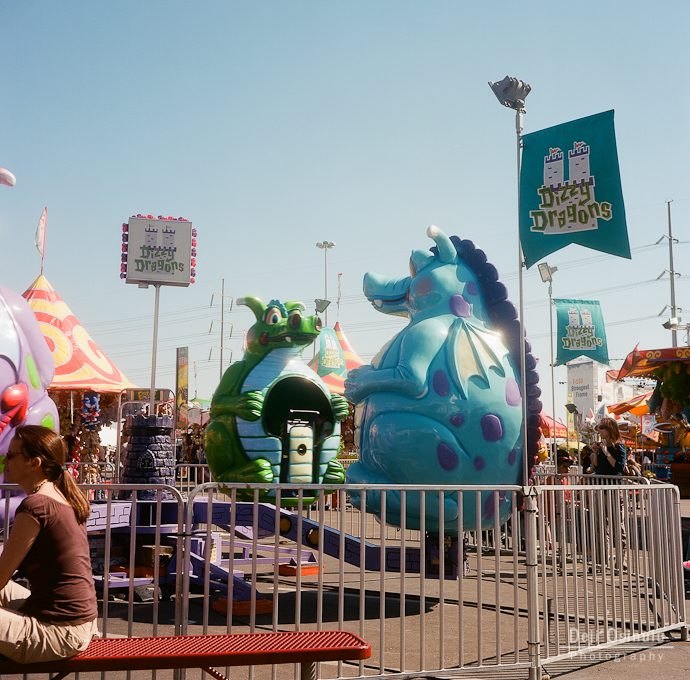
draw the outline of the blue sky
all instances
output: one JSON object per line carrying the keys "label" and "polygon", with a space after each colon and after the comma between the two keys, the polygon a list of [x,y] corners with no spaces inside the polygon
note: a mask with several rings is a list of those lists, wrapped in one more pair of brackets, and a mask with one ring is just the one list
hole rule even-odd
{"label": "blue sky", "polygon": [[[339,319],[359,353],[368,360],[401,324],[374,311],[361,295],[362,275],[368,271],[404,275],[410,250],[430,246],[424,230],[433,223],[484,248],[517,300],[517,257],[515,145],[513,113],[499,106],[486,83],[511,73],[528,81],[534,88],[527,101],[526,132],[615,108],[619,157],[633,258],[628,262],[573,246],[548,258],[558,268],[554,296],[600,298],[608,329],[610,357],[621,360],[634,346],[669,346],[670,336],[656,315],[669,300],[668,280],[653,281],[668,265],[667,245],[651,245],[666,232],[666,200],[673,199],[678,302],[690,322],[688,253],[690,105],[688,82],[690,6],[685,2],[474,3],[448,2],[231,2],[123,1],[112,3],[5,0],[0,6],[1,100],[0,163],[18,177],[15,188],[0,187],[1,283],[22,292],[39,272],[40,260],[32,240],[44,204],[49,210],[45,274],[102,348],[134,382],[149,385],[153,294],[119,280],[120,224],[138,212],[188,217],[199,230],[198,282],[188,289],[162,289],[157,384],[174,389],[174,347],[188,345],[197,376],[190,376],[190,391],[209,398],[218,380],[221,278],[227,294],[225,358],[240,358],[242,333],[252,322],[249,310],[230,306],[232,298],[248,294],[310,301],[323,295],[323,254],[314,244],[326,238],[338,244],[329,254],[329,293],[334,297],[337,273],[343,273]],[[547,295],[534,267],[525,274],[525,321],[541,369],[545,403],[550,403]],[[557,416],[563,412],[564,388],[557,388]],[[565,368],[557,368],[556,381],[565,381]]]}

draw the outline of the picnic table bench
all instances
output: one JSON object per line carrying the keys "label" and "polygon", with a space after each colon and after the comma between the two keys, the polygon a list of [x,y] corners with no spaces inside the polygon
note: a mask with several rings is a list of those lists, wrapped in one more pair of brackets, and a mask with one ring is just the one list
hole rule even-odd
{"label": "picnic table bench", "polygon": [[301,665],[301,680],[316,680],[316,663],[323,661],[357,660],[369,658],[371,654],[370,644],[355,634],[344,631],[325,630],[321,631],[304,631],[120,638],[94,638],[86,650],[68,659],[39,663],[21,664],[0,657],[0,673],[53,673],[51,680],[59,680],[72,673],[101,671],[200,668],[218,680],[224,680],[225,676],[213,669],[228,666],[297,663]]}

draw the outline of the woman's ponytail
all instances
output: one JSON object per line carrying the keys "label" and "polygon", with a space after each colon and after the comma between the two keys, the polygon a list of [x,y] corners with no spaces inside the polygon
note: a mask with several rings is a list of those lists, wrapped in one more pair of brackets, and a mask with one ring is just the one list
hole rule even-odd
{"label": "woman's ponytail", "polygon": [[90,514],[90,505],[84,494],[79,488],[72,477],[70,473],[61,468],[57,478],[53,482],[56,487],[72,507],[74,511],[78,524],[85,524]]}

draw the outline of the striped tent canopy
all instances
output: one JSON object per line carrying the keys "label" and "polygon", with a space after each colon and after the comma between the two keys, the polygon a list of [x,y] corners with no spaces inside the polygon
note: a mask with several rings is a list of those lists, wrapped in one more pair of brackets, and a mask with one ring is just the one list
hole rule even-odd
{"label": "striped tent canopy", "polygon": [[652,395],[652,390],[643,394],[638,395],[627,400],[608,406],[609,413],[619,416],[626,413],[630,413],[637,416],[649,413],[648,402],[649,399]]}
{"label": "striped tent canopy", "polygon": [[135,387],[102,351],[46,278],[41,274],[23,294],[38,320],[41,331],[52,353],[55,364],[55,375],[49,389],[82,390],[89,390],[97,392],[116,392]]}
{"label": "striped tent canopy", "polygon": [[348,371],[363,364],[362,360],[352,347],[339,322],[335,322],[333,329],[325,328],[320,335],[317,353],[309,363],[310,367],[322,378],[332,393],[343,395],[344,389],[344,382]]}
{"label": "striped tent canopy", "polygon": [[544,437],[548,439],[554,438],[565,439],[567,436],[567,429],[566,425],[559,421],[555,420],[543,412],[540,415],[540,429]]}

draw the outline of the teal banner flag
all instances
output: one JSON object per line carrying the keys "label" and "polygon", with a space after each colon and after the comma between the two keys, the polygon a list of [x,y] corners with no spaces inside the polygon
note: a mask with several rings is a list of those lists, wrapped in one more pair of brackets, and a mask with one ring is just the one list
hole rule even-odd
{"label": "teal banner flag", "polygon": [[557,316],[557,355],[555,365],[561,365],[580,356],[585,356],[595,361],[605,364],[609,363],[604,322],[599,301],[564,299],[553,299]]}
{"label": "teal banner flag", "polygon": [[520,238],[526,266],[530,267],[544,257],[572,243],[630,259],[630,250],[620,176],[614,126],[614,112],[611,110],[532,133],[523,136],[523,148],[520,178]]}
{"label": "teal banner flag", "polygon": [[338,375],[344,379],[347,374],[346,362],[342,348],[334,329],[329,327],[324,327],[319,334],[319,339],[318,362],[314,370],[322,377],[332,374]]}

